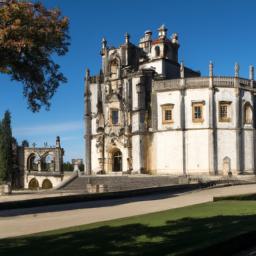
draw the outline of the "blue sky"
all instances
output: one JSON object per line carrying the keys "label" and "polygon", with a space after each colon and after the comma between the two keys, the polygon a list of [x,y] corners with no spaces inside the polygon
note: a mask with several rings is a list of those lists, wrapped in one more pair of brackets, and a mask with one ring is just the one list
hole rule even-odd
{"label": "blue sky", "polygon": [[83,100],[83,80],[85,68],[89,67],[92,74],[96,73],[100,70],[101,61],[100,50],[102,37],[105,36],[109,45],[118,46],[124,42],[124,35],[127,31],[131,36],[131,41],[137,44],[146,29],[152,29],[153,36],[157,36],[157,28],[162,24],[167,25],[169,35],[178,31],[180,44],[179,59],[184,60],[185,65],[202,72],[202,76],[208,74],[208,61],[212,60],[214,64],[214,74],[219,75],[233,75],[235,61],[239,62],[241,76],[248,78],[248,67],[251,63],[256,66],[256,35],[255,31],[256,23],[255,13],[256,7],[256,1],[252,0],[190,0],[164,0],[153,1],[149,0],[131,0],[127,1],[117,0],[102,1],[98,0],[89,1],[81,0],[44,0],[44,4],[49,7],[59,7],[65,16],[69,16],[70,22],[71,48],[66,56],[56,59],[69,82],[61,86],[53,98],[50,111],[42,110],[38,113],[33,113],[27,109],[26,101],[22,95],[22,85],[17,82],[11,82],[8,76],[0,75],[0,116],[8,109],[12,112],[12,120],[13,134],[20,142],[25,139],[40,146],[45,142],[54,145],[57,134],[61,137],[62,145],[65,150],[65,161],[74,158],[80,158],[84,157],[83,120],[83,113],[84,109]]}

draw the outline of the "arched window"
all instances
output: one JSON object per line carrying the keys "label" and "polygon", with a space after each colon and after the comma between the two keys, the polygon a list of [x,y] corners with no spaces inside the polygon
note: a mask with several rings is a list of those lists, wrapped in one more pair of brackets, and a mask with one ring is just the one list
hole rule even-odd
{"label": "arched window", "polygon": [[42,189],[51,189],[53,187],[52,183],[49,179],[45,179],[42,184]]}
{"label": "arched window", "polygon": [[252,108],[250,104],[250,103],[247,102],[244,107],[244,123],[247,124],[252,124]]}
{"label": "arched window", "polygon": [[28,171],[38,171],[39,163],[40,165],[40,160],[39,156],[35,154],[31,154],[28,158],[27,163],[27,167]]}
{"label": "arched window", "polygon": [[118,78],[118,61],[115,59],[111,61],[110,66],[110,77],[113,79]]}
{"label": "arched window", "polygon": [[160,55],[160,48],[161,47],[157,46],[155,48],[155,57],[159,57]]}
{"label": "arched window", "polygon": [[54,164],[54,160],[53,156],[48,154],[48,155],[45,156],[42,161],[42,171],[54,171],[55,167],[54,169],[55,166]]}
{"label": "arched window", "polygon": [[29,183],[28,186],[29,189],[33,190],[37,190],[39,188],[39,184],[36,178],[32,178]]}

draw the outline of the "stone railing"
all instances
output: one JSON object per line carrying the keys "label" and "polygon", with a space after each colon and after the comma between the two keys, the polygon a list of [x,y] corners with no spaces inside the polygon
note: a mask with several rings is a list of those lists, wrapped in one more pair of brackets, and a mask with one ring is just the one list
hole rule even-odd
{"label": "stone railing", "polygon": [[187,78],[185,79],[186,83],[186,86],[191,87],[197,86],[202,87],[208,87],[209,85],[209,77],[195,77],[193,78]]}
{"label": "stone railing", "polygon": [[[182,81],[181,79],[171,79],[169,80],[154,81],[153,84],[153,88],[155,91],[174,90],[181,89]],[[209,84],[210,78],[211,77],[194,77],[192,78],[185,78],[184,80],[185,84],[184,82],[186,88],[205,88],[209,87],[210,83]],[[213,86],[222,87],[226,87],[230,88],[234,87],[235,83],[235,77],[221,76],[214,76],[212,82],[213,80]],[[247,88],[251,86],[251,81],[247,79],[239,78],[238,77],[238,81],[240,85],[240,87],[244,87]],[[255,88],[256,86],[256,81],[253,82]]]}
{"label": "stone railing", "polygon": [[234,77],[222,76],[215,76],[217,77],[213,77],[213,85],[217,86],[228,87],[233,87],[234,85]]}

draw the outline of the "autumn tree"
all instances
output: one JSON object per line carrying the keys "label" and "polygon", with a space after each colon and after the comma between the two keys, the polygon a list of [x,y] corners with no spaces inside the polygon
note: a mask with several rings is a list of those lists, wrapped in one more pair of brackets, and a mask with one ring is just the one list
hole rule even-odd
{"label": "autumn tree", "polygon": [[0,72],[10,75],[11,79],[23,83],[23,94],[27,99],[29,108],[33,111],[39,111],[43,105],[48,109],[50,105],[50,101],[57,89],[62,82],[66,82],[66,78],[60,70],[60,66],[54,61],[53,56],[61,56],[67,54],[69,43],[68,29],[69,25],[68,18],[62,16],[59,9],[48,9],[40,3],[33,3],[29,1],[6,0],[4,4],[2,3],[0,7]]}

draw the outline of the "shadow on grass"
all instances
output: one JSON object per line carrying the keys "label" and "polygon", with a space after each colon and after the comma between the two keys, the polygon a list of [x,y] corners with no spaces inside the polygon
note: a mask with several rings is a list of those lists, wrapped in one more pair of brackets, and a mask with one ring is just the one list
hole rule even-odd
{"label": "shadow on grass", "polygon": [[[45,255],[49,256],[66,255],[82,256],[95,255],[157,255],[161,256],[168,255],[186,255],[192,252],[196,255],[231,255],[243,247],[238,241],[232,240],[233,237],[256,230],[256,216],[251,215],[245,216],[218,216],[206,218],[188,218],[172,221],[168,221],[164,224],[160,226],[150,226],[142,224],[131,224],[123,222],[120,226],[104,226],[85,229],[85,226],[79,229],[65,232],[61,231],[55,231],[50,233],[40,234],[34,236],[0,240],[0,255],[6,255],[11,256],[15,255],[24,256],[36,255],[38,256]],[[249,236],[250,243],[248,245],[248,237],[246,246],[254,245],[255,234]],[[219,243],[223,246],[214,246]]]}

